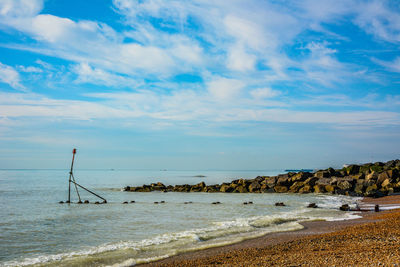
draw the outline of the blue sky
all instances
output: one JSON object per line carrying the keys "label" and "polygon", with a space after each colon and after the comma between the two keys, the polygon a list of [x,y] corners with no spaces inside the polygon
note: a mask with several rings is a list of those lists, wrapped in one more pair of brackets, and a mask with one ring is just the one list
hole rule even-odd
{"label": "blue sky", "polygon": [[80,168],[189,169],[257,169],[338,167],[345,163],[391,160],[400,156],[400,2],[347,0],[264,1],[250,0],[215,1],[203,0],[182,1],[142,0],[84,1],[72,0],[0,0],[0,168],[68,168],[71,149],[78,147]]}

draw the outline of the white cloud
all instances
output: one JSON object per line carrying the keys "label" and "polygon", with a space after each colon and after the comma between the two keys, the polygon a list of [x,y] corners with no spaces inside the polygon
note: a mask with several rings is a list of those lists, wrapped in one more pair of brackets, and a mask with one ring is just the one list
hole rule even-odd
{"label": "white cloud", "polygon": [[9,85],[15,89],[21,90],[25,90],[25,88],[20,82],[20,76],[18,72],[13,68],[10,66],[3,64],[0,61],[0,81]]}
{"label": "white cloud", "polygon": [[[335,127],[349,127],[360,126],[370,128],[395,125],[400,125],[400,114],[396,112],[373,110],[375,111],[333,111],[329,112],[296,110],[300,102],[294,99],[284,99],[290,105],[286,107],[279,103],[266,109],[265,105],[271,104],[264,101],[250,101],[241,103],[226,101],[222,103],[213,100],[215,96],[188,90],[175,92],[171,94],[157,94],[149,90],[142,90],[137,92],[115,93],[99,93],[87,94],[86,98],[96,98],[95,102],[88,100],[64,100],[52,99],[41,95],[29,93],[0,93],[0,113],[4,118],[17,119],[36,118],[37,121],[98,121],[102,126],[104,122],[111,120],[127,127],[142,127],[143,125],[134,122],[145,120],[147,124],[153,124],[169,126],[179,125],[191,125],[195,128],[200,123],[205,122],[217,125],[225,124],[234,125],[241,122],[252,123],[257,122],[267,123],[271,122],[282,123],[319,124]],[[260,94],[271,91],[267,89],[259,89]],[[325,101],[320,105],[329,105],[329,101]],[[394,96],[389,99],[398,99]]]}
{"label": "white cloud", "polygon": [[43,5],[43,0],[0,0],[0,15],[6,17],[10,18],[17,17],[31,16],[35,15],[42,9]]}
{"label": "white cloud", "polygon": [[108,72],[104,70],[97,68],[93,68],[87,63],[82,63],[77,65],[73,66],[72,71],[78,75],[76,82],[79,83],[88,83],[104,85],[108,86],[129,87],[133,87],[139,85],[135,80]]}
{"label": "white cloud", "polygon": [[239,71],[249,71],[254,70],[255,65],[256,61],[256,56],[251,54],[248,54],[245,50],[243,46],[234,46],[229,49],[228,54],[227,63],[227,67],[232,70]]}
{"label": "white cloud", "polygon": [[217,77],[219,78],[215,78],[207,84],[207,88],[210,94],[218,100],[228,100],[233,98],[239,95],[241,91],[245,84],[242,81],[234,79],[230,79],[222,77]]}
{"label": "white cloud", "polygon": [[250,90],[250,94],[253,98],[258,99],[272,98],[277,96],[280,95],[280,92],[275,90],[273,90],[270,88],[258,88],[251,91]]}
{"label": "white cloud", "polygon": [[388,70],[392,72],[395,72],[400,73],[400,57],[396,57],[393,61],[385,61],[374,58],[372,60],[380,65],[384,67]]}
{"label": "white cloud", "polygon": [[391,42],[400,42],[400,16],[398,4],[390,1],[379,1],[375,0],[363,3],[357,8],[358,13],[355,20],[356,24],[363,29],[368,33],[372,34],[379,39]]}
{"label": "white cloud", "polygon": [[43,70],[37,67],[31,66],[24,67],[26,66],[19,65],[18,68],[21,72],[34,73],[39,73],[43,72]]}

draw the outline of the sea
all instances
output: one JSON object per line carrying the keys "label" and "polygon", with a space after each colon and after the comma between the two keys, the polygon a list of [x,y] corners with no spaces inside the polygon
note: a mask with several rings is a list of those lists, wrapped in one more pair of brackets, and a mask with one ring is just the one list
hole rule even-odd
{"label": "sea", "polygon": [[[78,169],[74,171],[75,181],[108,200],[106,204],[97,205],[93,203],[101,200],[83,190],[79,190],[82,200],[89,200],[91,204],[77,204],[77,194],[72,186],[72,204],[59,204],[59,201],[66,201],[68,196],[68,184],[69,170],[57,169],[0,170],[0,266],[127,266],[154,261],[182,253],[230,244],[276,232],[298,230],[302,228],[301,222],[317,220],[346,220],[360,217],[355,213],[338,211],[338,207],[343,204],[355,205],[359,198],[343,196],[318,194],[232,193],[204,193],[152,192],[146,193],[121,191],[126,185],[137,186],[154,182],[161,182],[166,185],[185,184],[196,184],[203,181],[207,184],[227,182],[241,178],[251,179],[261,175],[267,176],[285,172],[281,170],[234,171],[224,170],[112,170],[92,170]],[[320,207],[315,209],[307,208],[308,203],[315,203]],[[275,202],[282,202],[287,205],[283,207],[275,206]],[[246,201],[254,204],[243,205]],[[211,202],[221,202],[216,206]],[[126,200],[130,204],[123,204]]]}

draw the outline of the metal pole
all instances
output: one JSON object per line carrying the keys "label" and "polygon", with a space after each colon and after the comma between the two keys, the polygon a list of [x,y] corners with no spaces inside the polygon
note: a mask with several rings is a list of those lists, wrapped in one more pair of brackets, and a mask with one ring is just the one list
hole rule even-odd
{"label": "metal pole", "polygon": [[72,180],[71,182],[85,190],[101,199],[105,201],[106,203],[106,199],[105,199],[102,197],[91,191],[83,186],[82,186],[74,181]]}
{"label": "metal pole", "polygon": [[69,183],[68,198],[68,203],[70,203],[71,186],[71,178],[73,174],[73,170],[74,158],[76,153],[76,149],[74,147],[73,152],[73,154],[71,166],[69,176]]}
{"label": "metal pole", "polygon": [[72,175],[72,179],[71,182],[72,180],[75,184],[75,188],[78,196],[79,202],[80,204],[81,200],[80,195],[77,187],[75,181],[73,174]]}

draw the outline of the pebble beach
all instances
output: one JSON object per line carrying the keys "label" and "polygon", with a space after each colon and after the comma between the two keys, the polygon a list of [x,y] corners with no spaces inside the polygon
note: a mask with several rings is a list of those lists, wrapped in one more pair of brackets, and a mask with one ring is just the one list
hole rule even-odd
{"label": "pebble beach", "polygon": [[379,205],[390,209],[379,212],[362,212],[362,218],[358,219],[342,221],[316,221],[303,223],[304,229],[292,232],[275,233],[233,245],[178,255],[164,260],[139,266],[213,266],[217,265],[230,266],[397,266],[400,262],[400,230],[398,226],[400,221],[400,210],[390,208],[396,208],[396,204],[400,204],[400,196],[388,196],[380,199],[364,198],[360,204],[368,206]]}

